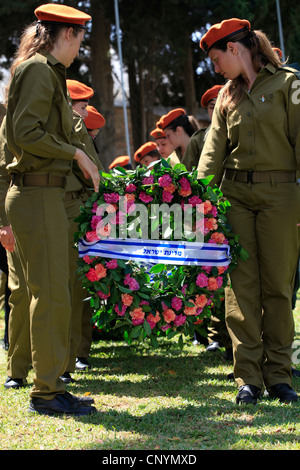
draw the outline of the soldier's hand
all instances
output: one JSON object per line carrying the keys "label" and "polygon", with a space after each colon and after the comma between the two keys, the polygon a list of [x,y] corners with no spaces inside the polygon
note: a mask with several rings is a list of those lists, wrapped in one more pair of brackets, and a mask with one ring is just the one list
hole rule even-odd
{"label": "soldier's hand", "polygon": [[99,192],[99,187],[100,177],[99,172],[97,167],[81,149],[77,149],[74,158],[77,162],[79,167],[83,173],[84,177],[87,179],[91,178],[94,188],[95,192]]}
{"label": "soldier's hand", "polygon": [[10,226],[0,227],[0,241],[4,248],[8,251],[13,252],[15,247],[15,239],[12,230]]}

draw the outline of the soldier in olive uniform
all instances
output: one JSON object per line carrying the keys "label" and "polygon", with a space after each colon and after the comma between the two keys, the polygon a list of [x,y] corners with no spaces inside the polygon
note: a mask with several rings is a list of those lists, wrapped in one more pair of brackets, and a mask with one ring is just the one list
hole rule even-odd
{"label": "soldier in olive uniform", "polygon": [[[201,152],[203,148],[204,142],[210,127],[210,125],[207,127],[201,128],[196,131],[191,137],[188,143],[182,162],[190,172],[193,168],[197,168]],[[211,122],[213,111],[217,97],[222,85],[215,85],[204,93],[201,99],[201,105],[203,108],[207,108],[208,112],[209,119]]]}
{"label": "soldier in olive uniform", "polygon": [[228,220],[234,233],[240,235],[240,242],[250,255],[246,262],[239,262],[237,268],[230,274],[231,286],[226,291],[226,322],[233,343],[234,365],[234,377],[239,387],[236,403],[256,403],[265,386],[270,396],[284,402],[295,401],[299,398],[291,386],[291,360],[294,326],[291,304],[293,283],[299,251],[299,239],[300,189],[298,184],[300,159],[300,119],[299,106],[293,97],[297,77],[281,65],[280,60],[263,32],[251,30],[251,25],[247,20],[231,19],[212,26],[200,41],[200,47],[207,52],[215,67],[216,73],[221,73],[228,81],[219,94],[213,115],[211,127],[204,146],[198,168],[199,178],[214,174],[213,183],[221,184],[221,190],[231,205],[228,215]]}
{"label": "soldier in olive uniform", "polygon": [[72,129],[71,108],[67,99],[66,70],[77,56],[84,33],[85,24],[91,17],[73,8],[58,4],[45,4],[34,10],[39,22],[28,27],[22,37],[19,50],[11,69],[11,78],[7,97],[6,134],[7,146],[14,158],[7,168],[11,178],[11,184],[6,197],[5,206],[8,221],[13,232],[29,296],[30,335],[32,364],[34,371],[34,386],[31,391],[30,411],[47,414],[60,413],[89,414],[95,410],[90,399],[76,397],[65,391],[65,386],[60,377],[66,368],[69,357],[71,306],[69,287],[68,225],[65,209],[65,196],[66,178],[71,172],[72,166],[76,166],[86,179],[91,178],[95,192],[99,190],[99,175],[97,167],[83,151],[72,143]]}
{"label": "soldier in olive uniform", "polygon": [[183,159],[186,149],[191,137],[197,129],[194,123],[194,119],[190,119],[183,108],[177,108],[170,111],[165,115],[164,114],[157,123],[157,127],[163,130],[167,139],[176,150],[177,155],[181,163]]}

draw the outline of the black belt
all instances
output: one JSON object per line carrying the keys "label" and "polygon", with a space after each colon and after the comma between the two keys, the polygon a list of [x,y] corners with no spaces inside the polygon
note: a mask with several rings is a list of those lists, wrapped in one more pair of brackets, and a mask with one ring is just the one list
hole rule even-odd
{"label": "black belt", "polygon": [[49,174],[44,175],[38,174],[26,174],[16,174],[12,175],[11,184],[18,186],[26,186],[49,187],[54,187],[65,188],[66,182],[66,177]]}
{"label": "black belt", "polygon": [[241,170],[225,169],[224,178],[229,180],[246,183],[296,183],[296,171],[263,171]]}

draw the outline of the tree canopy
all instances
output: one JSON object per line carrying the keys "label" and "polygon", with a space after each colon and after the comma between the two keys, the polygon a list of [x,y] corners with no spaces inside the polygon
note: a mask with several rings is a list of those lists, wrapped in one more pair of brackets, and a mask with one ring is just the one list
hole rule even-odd
{"label": "tree canopy", "polygon": [[[155,109],[170,109],[174,107],[184,107],[189,114],[197,115],[202,94],[215,83],[222,83],[222,77],[216,76],[209,61],[199,47],[199,39],[210,25],[231,17],[247,18],[251,23],[253,29],[261,29],[266,33],[276,47],[280,47],[276,0],[200,0],[122,0],[118,1],[124,70],[127,74],[129,86],[128,99],[132,128],[132,143],[134,149],[149,139],[149,133],[155,125]],[[88,12],[93,18],[86,35],[80,56],[68,70],[68,77],[76,79],[92,86],[95,92],[92,102],[106,118],[106,125],[101,133],[100,152],[111,159],[115,152],[114,143],[114,101],[113,72],[111,56],[112,49],[117,51],[117,38],[114,0],[56,0],[56,3],[63,3]],[[9,68],[18,44],[22,30],[35,20],[34,9],[47,1],[31,0],[1,0],[0,11],[1,28],[0,33],[0,52],[2,67]],[[300,62],[300,12],[295,2],[288,0],[281,0],[280,4],[285,53],[289,63]]]}

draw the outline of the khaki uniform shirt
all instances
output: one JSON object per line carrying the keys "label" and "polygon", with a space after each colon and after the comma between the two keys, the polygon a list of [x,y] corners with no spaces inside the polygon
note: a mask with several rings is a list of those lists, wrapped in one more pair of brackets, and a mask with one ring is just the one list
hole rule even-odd
{"label": "khaki uniform shirt", "polygon": [[14,160],[8,167],[9,173],[16,173],[37,172],[41,174],[51,173],[58,175],[65,175],[69,172],[76,149],[72,144],[70,139],[72,131],[72,110],[71,105],[67,98],[66,75],[66,68],[50,54],[37,54],[22,63],[17,67],[10,86],[7,109],[7,144],[10,151],[14,156]]}
{"label": "khaki uniform shirt", "polygon": [[197,168],[202,150],[203,148],[205,139],[209,128],[201,128],[192,135],[188,144],[181,163],[184,164],[188,171],[192,171],[193,167]]}
{"label": "khaki uniform shirt", "polygon": [[224,168],[240,170],[271,171],[281,170],[285,171],[300,170],[300,108],[296,98],[296,75],[284,68],[277,69],[270,64],[259,71],[250,91],[246,93],[236,107],[224,116],[220,111],[220,101],[223,93],[219,94],[213,116],[210,130],[206,139],[197,170],[199,179],[214,174],[213,183],[219,184]]}

